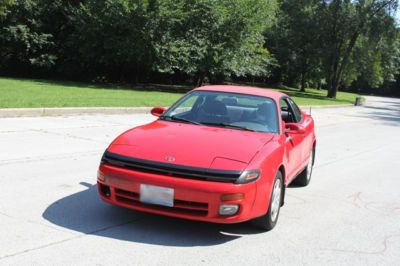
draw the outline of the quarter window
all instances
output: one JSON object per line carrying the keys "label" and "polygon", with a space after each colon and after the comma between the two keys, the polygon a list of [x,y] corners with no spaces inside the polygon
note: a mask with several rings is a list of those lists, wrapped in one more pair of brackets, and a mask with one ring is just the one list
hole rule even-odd
{"label": "quarter window", "polygon": [[300,122],[302,118],[300,109],[299,108],[294,102],[292,99],[286,97],[280,99],[280,104],[282,120],[287,123]]}
{"label": "quarter window", "polygon": [[296,122],[300,122],[302,119],[302,117],[300,109],[297,105],[291,98],[287,98],[288,101],[291,107],[292,107],[293,113],[295,117]]}

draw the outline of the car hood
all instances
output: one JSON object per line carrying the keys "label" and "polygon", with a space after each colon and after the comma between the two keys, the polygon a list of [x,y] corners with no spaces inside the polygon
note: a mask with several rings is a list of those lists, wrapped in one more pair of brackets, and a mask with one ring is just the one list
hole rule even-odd
{"label": "car hood", "polygon": [[157,120],[149,124],[132,129],[122,134],[112,143],[108,149],[109,152],[141,159],[196,167],[226,170],[243,170],[248,164],[257,152],[268,142],[273,138],[273,134],[206,126],[181,123]]}

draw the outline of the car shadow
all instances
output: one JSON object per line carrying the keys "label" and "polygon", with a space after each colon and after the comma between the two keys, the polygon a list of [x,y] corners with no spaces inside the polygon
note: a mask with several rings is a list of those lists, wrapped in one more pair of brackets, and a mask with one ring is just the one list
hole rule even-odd
{"label": "car shadow", "polygon": [[56,201],[46,208],[42,215],[44,219],[58,226],[85,234],[89,234],[126,241],[167,246],[210,246],[222,244],[239,238],[247,234],[264,233],[247,223],[225,225],[185,220],[143,213],[107,204],[99,199],[96,185],[81,182],[87,188],[82,191],[68,196]]}

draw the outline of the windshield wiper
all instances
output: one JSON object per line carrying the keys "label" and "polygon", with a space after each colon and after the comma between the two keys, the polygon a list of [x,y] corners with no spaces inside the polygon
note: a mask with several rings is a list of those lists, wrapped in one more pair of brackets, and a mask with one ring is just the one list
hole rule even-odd
{"label": "windshield wiper", "polygon": [[249,131],[255,132],[257,130],[250,129],[246,127],[234,125],[226,123],[214,123],[202,122],[202,124],[214,126],[218,126],[228,128],[244,130]]}
{"label": "windshield wiper", "polygon": [[188,123],[197,125],[201,125],[201,123],[194,121],[186,119],[181,117],[178,117],[174,115],[172,116],[163,116],[159,117],[162,119],[169,118],[171,120],[176,121],[180,121]]}

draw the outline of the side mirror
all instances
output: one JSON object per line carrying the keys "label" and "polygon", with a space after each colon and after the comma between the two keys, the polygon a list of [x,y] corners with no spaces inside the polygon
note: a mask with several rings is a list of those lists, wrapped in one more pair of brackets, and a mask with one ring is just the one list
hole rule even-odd
{"label": "side mirror", "polygon": [[165,107],[157,106],[151,109],[151,114],[158,117],[164,114],[164,112],[168,109]]}
{"label": "side mirror", "polygon": [[305,129],[299,125],[295,123],[285,123],[285,127],[284,130],[285,134],[303,134],[305,133]]}

